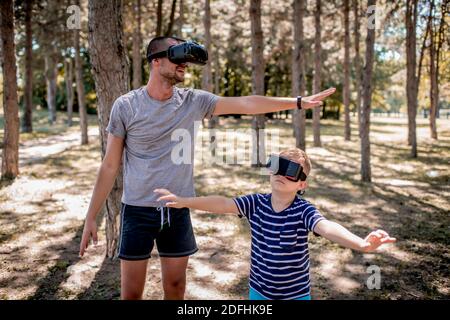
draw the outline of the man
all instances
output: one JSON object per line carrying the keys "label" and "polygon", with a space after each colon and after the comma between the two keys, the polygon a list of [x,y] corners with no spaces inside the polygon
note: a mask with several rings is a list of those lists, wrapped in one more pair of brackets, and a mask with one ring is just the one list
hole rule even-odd
{"label": "man", "polygon": [[172,63],[164,53],[170,47],[183,43],[184,40],[172,37],[158,37],[150,41],[147,50],[147,57],[151,66],[151,72],[147,85],[132,91],[118,98],[113,106],[107,131],[109,131],[106,152],[98,173],[86,219],[80,247],[80,257],[87,248],[91,237],[97,243],[97,227],[95,219],[112,187],[123,158],[124,173],[121,218],[121,227],[118,256],[121,260],[121,299],[141,299],[144,290],[148,260],[155,241],[160,255],[164,299],[183,299],[186,285],[186,270],[189,257],[198,250],[195,241],[188,209],[170,209],[162,206],[153,190],[162,187],[170,190],[182,196],[194,196],[193,171],[193,164],[175,164],[171,158],[171,151],[178,142],[171,139],[171,135],[175,129],[186,129],[190,134],[193,146],[194,132],[194,122],[217,115],[226,114],[260,114],[298,108],[308,109],[321,105],[323,99],[335,92],[334,87],[313,96],[299,98],[281,98],[258,96],[234,97],[220,97],[202,90],[178,88],[173,85],[184,81],[186,63]]}

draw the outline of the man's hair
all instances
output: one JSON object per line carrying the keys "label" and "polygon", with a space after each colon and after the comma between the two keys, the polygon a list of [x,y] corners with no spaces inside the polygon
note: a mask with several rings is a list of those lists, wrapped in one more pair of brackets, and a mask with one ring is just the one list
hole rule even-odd
{"label": "man's hair", "polygon": [[173,39],[179,42],[185,42],[185,40],[183,39],[172,36],[160,36],[152,39],[149,43],[147,47],[146,58],[147,56],[147,60],[151,65],[151,61],[148,58],[150,55],[159,52],[166,50],[167,50],[168,47],[167,42],[168,39]]}
{"label": "man's hair", "polygon": [[299,162],[299,164],[301,159],[303,159],[304,160],[302,164],[304,172],[307,176],[308,176],[312,168],[311,162],[309,157],[304,150],[302,150],[298,148],[292,148],[290,149],[284,150],[280,152],[280,156],[284,157],[292,161]]}

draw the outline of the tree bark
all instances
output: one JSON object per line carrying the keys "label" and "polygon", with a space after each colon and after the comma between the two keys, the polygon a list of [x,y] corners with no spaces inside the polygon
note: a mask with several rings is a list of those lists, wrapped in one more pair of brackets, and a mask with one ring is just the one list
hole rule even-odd
{"label": "tree bark", "polygon": [[[75,74],[77,90],[78,104],[80,122],[81,136],[81,145],[88,145],[88,133],[87,112],[85,104],[85,96],[83,76],[83,65],[81,60],[80,51],[80,30],[76,29],[74,35],[75,61]],[[79,0],[78,3],[79,6]]]}
{"label": "tree bark", "polygon": [[[445,16],[448,15],[448,0],[445,0],[441,5],[441,16],[439,26],[437,33],[434,29],[434,22],[430,27],[431,36],[430,57],[430,133],[432,139],[438,139],[436,119],[437,117],[439,102],[439,71],[440,51],[445,40],[444,36]],[[433,0],[431,4],[433,8],[436,2]],[[432,18],[432,9],[429,14]]]}
{"label": "tree bark", "polygon": [[[361,179],[365,182],[371,182],[370,148],[370,139],[369,135],[370,131],[370,118],[372,94],[372,82],[373,66],[374,54],[375,32],[374,24],[373,26],[368,24],[366,42],[365,64],[364,68],[362,86],[362,97],[361,120]],[[376,0],[368,0],[368,7],[376,5]],[[366,14],[369,18],[369,13]],[[375,25],[375,20],[373,22]]]}
{"label": "tree bark", "polygon": [[22,124],[22,131],[29,133],[33,131],[32,122],[32,113],[33,109],[32,98],[33,89],[32,80],[33,75],[32,62],[33,57],[32,50],[32,10],[33,0],[28,0],[30,1],[25,1],[25,32],[26,36],[25,43],[25,90],[24,94],[25,100],[25,105]]}
{"label": "tree bark", "polygon": [[165,33],[165,36],[171,36],[172,31],[173,27],[175,14],[176,4],[176,0],[174,0],[172,1],[171,12],[169,22],[167,29]]}
{"label": "tree bark", "polygon": [[66,87],[67,109],[67,124],[69,127],[72,126],[73,110],[74,91],[73,88],[73,65],[72,60],[69,56],[64,59],[64,65],[65,77]]}
{"label": "tree bark", "polygon": [[406,0],[406,13],[405,17],[406,33],[406,49],[407,71],[406,91],[407,97],[408,123],[408,144],[411,145],[411,156],[416,159],[417,156],[417,148],[416,125],[417,104],[418,104],[417,98],[418,94],[418,77],[416,71],[416,37],[417,15],[417,0]]}
{"label": "tree bark", "polygon": [[358,129],[358,133],[361,138],[361,68],[360,45],[360,19],[359,6],[358,4],[359,0],[353,0],[354,20],[355,20],[354,25],[354,40],[355,56],[354,60],[355,72],[355,84],[356,98],[355,105],[357,115]]}
{"label": "tree bark", "polygon": [[[263,33],[261,23],[261,0],[250,0],[250,7],[251,32],[252,54],[252,95],[264,95],[264,73],[263,42]],[[261,166],[266,163],[265,146],[265,141],[263,133],[265,126],[265,114],[259,115],[253,117],[252,124],[254,135],[252,140],[253,144],[252,160],[252,164],[256,166]]]}
{"label": "tree bark", "polygon": [[220,90],[220,84],[221,74],[220,69],[219,54],[219,50],[217,46],[215,46],[214,63],[214,92],[215,94],[219,94]]}
{"label": "tree bark", "polygon": [[[124,46],[123,37],[122,14],[122,1],[118,0],[103,1],[89,0],[89,43],[93,74],[96,88],[98,103],[98,114],[99,118],[102,159],[105,155],[107,140],[107,135],[106,128],[108,123],[112,105],[117,98],[129,91],[129,79],[127,54]],[[116,179],[114,186],[107,199],[105,208],[106,226],[107,256],[112,258],[115,254],[117,249],[119,230],[118,214],[120,209],[122,190],[122,168]],[[108,29],[108,33],[103,31]]]}
{"label": "tree bark", "polygon": [[55,124],[57,116],[56,115],[56,107],[57,73],[56,53],[55,53],[53,48],[50,48],[48,53],[46,54],[44,59],[45,63],[46,90],[46,98],[48,109],[48,119],[50,124]]}
{"label": "tree bark", "polygon": [[[211,51],[211,35],[210,31],[211,27],[210,1],[211,0],[204,0],[204,9],[205,9],[204,13],[203,20],[205,39],[205,47],[210,54]],[[212,90],[212,75],[211,62],[210,61],[203,67],[202,74],[202,89],[211,92]]]}
{"label": "tree bark", "polygon": [[133,68],[133,89],[136,89],[142,86],[142,63],[141,48],[142,44],[141,27],[141,0],[134,0],[134,10],[135,26],[133,34],[132,50]]}
{"label": "tree bark", "polygon": [[12,0],[4,0],[0,2],[1,17],[0,18],[1,50],[1,60],[3,76],[3,97],[4,119],[4,129],[3,146],[1,176],[2,179],[14,179],[19,173],[19,168],[18,164],[19,158],[19,114],[17,90],[16,62],[15,55],[14,32],[14,9]]}
{"label": "tree bark", "polygon": [[[204,13],[203,20],[205,35],[205,47],[210,54],[211,52],[211,31],[210,33],[211,25],[211,21],[210,0],[205,0],[204,5]],[[212,93],[213,84],[212,80],[212,70],[211,61],[207,61],[209,62],[203,67],[202,74],[202,89]],[[208,121],[209,135],[210,137],[211,155],[215,156],[216,137],[216,133],[214,129],[218,121],[218,116],[214,116]]]}
{"label": "tree bark", "polygon": [[180,37],[182,37],[182,30],[184,22],[184,5],[183,0],[180,0],[179,5],[179,16],[177,22],[177,28],[178,34],[176,34]]}
{"label": "tree bark", "polygon": [[157,11],[157,20],[156,33],[156,37],[161,36],[162,32],[162,0],[158,0]]}
{"label": "tree bark", "polygon": [[430,118],[429,116],[430,124],[430,131],[432,139],[437,139],[436,117],[437,109],[437,100],[438,96],[437,91],[437,82],[438,80],[436,66],[436,48],[434,27],[434,23],[431,22],[433,10],[434,10],[434,0],[430,2],[430,38],[430,46],[429,50],[430,58],[429,65],[430,63]]}
{"label": "tree bark", "polygon": [[344,47],[344,75],[343,98],[344,106],[345,128],[345,132],[344,134],[345,140],[349,141],[351,138],[350,113],[350,66],[350,59],[349,55],[350,47],[349,21],[349,0],[344,0]]}
{"label": "tree bark", "polygon": [[[304,54],[304,35],[303,22],[305,7],[305,0],[294,0],[293,8],[294,40],[294,46],[292,66],[292,96],[303,96],[305,93]],[[306,151],[306,137],[305,130],[306,128],[305,113],[303,109],[300,110],[296,109],[293,112],[293,117],[294,133],[296,141],[296,147]]]}
{"label": "tree bark", "polygon": [[[316,6],[314,15],[315,25],[315,48],[314,52],[315,58],[315,65],[313,83],[314,81],[314,93],[320,92],[321,84],[321,70],[322,66],[321,59],[321,12],[321,0],[316,0]],[[315,147],[321,147],[320,130],[320,116],[321,108],[313,108],[313,138]]]}

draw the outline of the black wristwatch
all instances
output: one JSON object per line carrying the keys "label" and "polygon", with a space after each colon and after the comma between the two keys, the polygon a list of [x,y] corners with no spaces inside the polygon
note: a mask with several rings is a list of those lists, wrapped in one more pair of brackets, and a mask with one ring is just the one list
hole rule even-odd
{"label": "black wristwatch", "polygon": [[297,107],[298,109],[302,109],[301,100],[302,100],[302,96],[297,96]]}

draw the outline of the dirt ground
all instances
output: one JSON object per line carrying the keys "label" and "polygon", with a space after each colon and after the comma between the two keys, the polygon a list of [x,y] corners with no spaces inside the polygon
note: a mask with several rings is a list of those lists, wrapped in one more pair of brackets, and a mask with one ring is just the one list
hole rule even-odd
{"label": "dirt ground", "polygon": [[[364,254],[342,248],[320,237],[310,236],[312,299],[450,299],[450,246],[449,189],[450,120],[439,119],[439,141],[431,141],[426,119],[418,119],[419,158],[411,160],[406,142],[406,119],[373,118],[371,130],[373,183],[360,183],[359,172],[359,143],[354,122],[352,141],[343,141],[343,122],[322,120],[322,148],[312,148],[310,125],[308,121],[308,152],[312,158],[313,168],[305,198],[315,204],[326,217],[340,223],[360,236],[364,236],[372,229],[383,228],[398,239],[397,243],[382,248],[378,253]],[[100,226],[99,245],[90,249],[83,259],[78,258],[78,249],[84,220],[100,161],[98,134],[95,117],[90,119],[90,145],[80,147],[77,126],[66,130],[62,120],[50,131],[45,124],[45,119],[36,124],[37,133],[32,136],[21,134],[20,159],[21,174],[13,183],[3,182],[0,186],[0,299],[118,299],[120,295],[120,278],[119,261],[105,258],[104,222]],[[236,217],[192,212],[194,229],[200,251],[190,258],[186,299],[247,299],[247,285],[249,269],[250,237],[247,222]],[[196,188],[199,195],[216,194],[233,196],[256,192],[269,192],[268,177],[248,165],[209,164],[198,160],[195,169]],[[145,299],[162,299],[162,293],[159,261],[155,250],[149,264]],[[267,127],[274,132],[280,130],[280,148],[294,144],[290,121],[270,120]],[[381,289],[368,289],[366,282],[370,274],[366,269],[372,265],[379,266],[381,273]],[[221,129],[250,128],[250,120],[221,119]],[[198,146],[197,151],[208,155],[206,144]],[[207,132],[201,132],[199,137],[207,137]]]}

